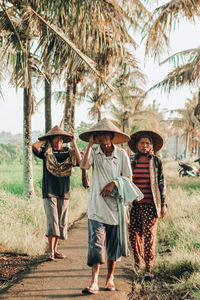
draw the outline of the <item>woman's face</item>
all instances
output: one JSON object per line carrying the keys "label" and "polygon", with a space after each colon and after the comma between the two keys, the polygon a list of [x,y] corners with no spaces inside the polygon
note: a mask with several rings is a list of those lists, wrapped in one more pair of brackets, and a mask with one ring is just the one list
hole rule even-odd
{"label": "woman's face", "polygon": [[150,153],[151,151],[152,153],[153,147],[152,143],[150,139],[146,137],[144,137],[140,139],[137,145],[137,147],[138,151],[142,154],[146,154],[145,155]]}
{"label": "woman's face", "polygon": [[63,137],[61,136],[54,136],[52,139],[52,145],[54,149],[58,149],[58,150],[62,148],[63,141]]}

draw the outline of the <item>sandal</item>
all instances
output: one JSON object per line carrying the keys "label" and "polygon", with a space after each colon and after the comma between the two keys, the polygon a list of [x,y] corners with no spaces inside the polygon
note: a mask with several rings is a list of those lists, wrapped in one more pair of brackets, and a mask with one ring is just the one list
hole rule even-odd
{"label": "sandal", "polygon": [[82,293],[89,294],[97,294],[99,290],[98,288],[87,287],[83,289],[82,292]]}
{"label": "sandal", "polygon": [[146,272],[144,275],[144,279],[147,280],[151,281],[154,277],[154,275],[150,272]]}
{"label": "sandal", "polygon": [[47,261],[53,261],[55,259],[54,254],[49,254],[48,259],[47,257]]}
{"label": "sandal", "polygon": [[55,258],[59,259],[63,259],[67,257],[63,254],[58,252],[55,252]]}
{"label": "sandal", "polygon": [[115,291],[115,286],[113,280],[112,280],[107,283],[106,284],[104,288],[105,291]]}

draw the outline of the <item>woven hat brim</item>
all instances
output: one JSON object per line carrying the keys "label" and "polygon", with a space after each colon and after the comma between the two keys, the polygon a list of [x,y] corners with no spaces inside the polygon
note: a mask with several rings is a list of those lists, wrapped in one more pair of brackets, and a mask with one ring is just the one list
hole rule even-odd
{"label": "woven hat brim", "polygon": [[163,140],[161,136],[157,133],[153,131],[142,130],[135,133],[130,136],[130,141],[129,139],[128,145],[133,152],[137,152],[137,143],[140,136],[145,135],[150,137],[153,141],[154,147],[154,151],[156,152],[160,150],[162,148],[163,144]]}
{"label": "woven hat brim", "polygon": [[64,130],[57,125],[55,126],[48,131],[45,135],[38,138],[40,141],[44,140],[48,140],[52,138],[53,137],[57,136],[61,136],[62,137],[64,142],[66,143],[71,141],[73,137],[74,136],[70,133],[65,132]]}
{"label": "woven hat brim", "polygon": [[72,137],[73,139],[72,135],[67,135],[57,134],[53,134],[51,135],[45,135],[41,137],[38,138],[38,140],[42,141],[49,140],[54,137],[57,136],[61,136],[63,138],[63,142],[66,143],[70,142],[71,140],[72,142]]}
{"label": "woven hat brim", "polygon": [[[115,144],[122,144],[128,142],[130,140],[130,136],[126,135],[128,134],[113,131],[105,130],[103,130],[105,132],[114,133],[114,138],[113,136],[112,143]],[[97,134],[98,132],[102,132],[102,130],[94,130],[96,131],[88,131],[80,134],[79,137],[82,140],[86,142],[89,142],[89,137],[93,134]]]}

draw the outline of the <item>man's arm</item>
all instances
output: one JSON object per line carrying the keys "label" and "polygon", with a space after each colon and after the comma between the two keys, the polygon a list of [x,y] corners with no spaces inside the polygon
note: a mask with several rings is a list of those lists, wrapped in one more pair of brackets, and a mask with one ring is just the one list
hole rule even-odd
{"label": "man's arm", "polygon": [[33,144],[32,145],[32,150],[36,153],[42,152],[41,151],[41,146],[46,144],[46,141],[38,141]]}
{"label": "man's arm", "polygon": [[89,141],[87,149],[80,163],[80,168],[84,170],[85,170],[89,169],[90,163],[90,158],[92,147],[94,143],[93,135],[91,135],[89,139]]}

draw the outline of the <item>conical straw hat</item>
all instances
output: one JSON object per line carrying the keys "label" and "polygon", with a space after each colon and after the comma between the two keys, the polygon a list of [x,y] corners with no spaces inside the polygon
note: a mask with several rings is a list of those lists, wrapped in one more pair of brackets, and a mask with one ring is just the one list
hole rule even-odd
{"label": "conical straw hat", "polygon": [[100,132],[109,132],[114,133],[114,138],[113,136],[112,143],[115,144],[119,144],[124,143],[129,141],[130,137],[126,134],[124,133],[117,127],[111,122],[111,120],[105,118],[93,126],[87,131],[80,134],[79,137],[80,139],[84,141],[89,142],[89,138],[91,134],[94,134]]}
{"label": "conical straw hat", "polygon": [[61,136],[63,137],[63,141],[66,143],[71,141],[72,139],[72,134],[68,133],[63,130],[57,125],[55,126],[45,134],[45,135],[38,138],[40,141],[44,140],[48,140],[52,138],[54,136]]}
{"label": "conical straw hat", "polygon": [[159,151],[162,148],[163,144],[163,140],[161,136],[157,133],[153,131],[146,130],[142,130],[137,132],[136,132],[130,136],[131,138],[128,144],[130,148],[133,152],[137,152],[137,144],[140,138],[140,137],[144,136],[149,137],[152,139],[153,143],[153,148],[155,152]]}

